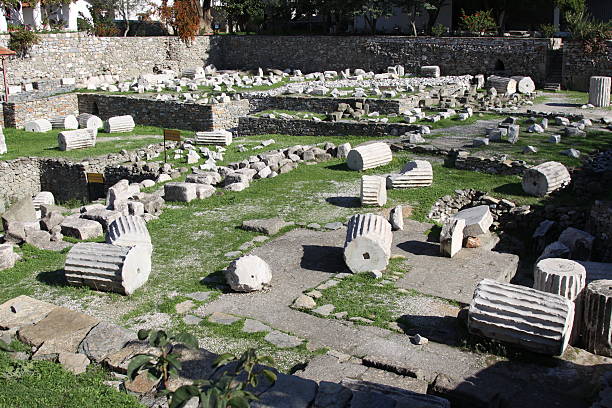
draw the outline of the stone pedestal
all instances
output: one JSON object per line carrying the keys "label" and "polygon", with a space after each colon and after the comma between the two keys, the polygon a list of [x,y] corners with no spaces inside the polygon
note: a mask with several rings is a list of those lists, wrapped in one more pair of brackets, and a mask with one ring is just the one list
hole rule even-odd
{"label": "stone pedestal", "polygon": [[382,206],[386,204],[387,200],[387,195],[385,179],[383,177],[375,176],[362,176],[361,183],[361,193],[360,197],[362,206]]}
{"label": "stone pedestal", "polygon": [[421,160],[416,160],[407,163],[399,174],[392,174],[387,177],[387,187],[395,189],[400,188],[411,188],[432,186],[433,178],[433,172],[431,164],[427,161]]}
{"label": "stone pedestal", "polygon": [[606,107],[610,106],[611,88],[612,78],[603,76],[594,76],[590,78],[589,89],[589,103],[597,107]]}

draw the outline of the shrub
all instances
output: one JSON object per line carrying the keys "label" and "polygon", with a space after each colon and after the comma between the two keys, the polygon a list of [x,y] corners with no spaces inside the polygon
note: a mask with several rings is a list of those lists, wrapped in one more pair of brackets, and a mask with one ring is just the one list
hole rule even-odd
{"label": "shrub", "polygon": [[468,31],[483,34],[483,33],[496,30],[497,26],[495,20],[492,15],[492,10],[478,11],[471,15],[466,15],[464,10],[462,8],[460,19],[460,25]]}
{"label": "shrub", "polygon": [[92,23],[87,19],[83,17],[78,17],[77,20],[77,29],[80,33],[81,32],[93,33],[94,29],[94,27]]}
{"label": "shrub", "polygon": [[593,20],[585,10],[574,12],[569,12],[565,14],[565,18],[573,39],[583,42],[584,48],[586,54],[601,53],[607,51],[607,46],[606,41],[612,38],[611,32],[612,26],[610,23],[598,22]]}
{"label": "shrub", "polygon": [[556,32],[557,31],[555,26],[551,24],[544,24],[540,26],[540,31],[541,31],[544,38],[553,38]]}
{"label": "shrub", "polygon": [[16,52],[18,56],[24,57],[28,54],[32,46],[40,42],[40,38],[38,34],[34,32],[22,28],[20,29],[9,33],[10,39],[8,44],[9,48]]}
{"label": "shrub", "polygon": [[444,36],[447,32],[447,27],[441,24],[437,24],[432,27],[432,35],[438,37]]}

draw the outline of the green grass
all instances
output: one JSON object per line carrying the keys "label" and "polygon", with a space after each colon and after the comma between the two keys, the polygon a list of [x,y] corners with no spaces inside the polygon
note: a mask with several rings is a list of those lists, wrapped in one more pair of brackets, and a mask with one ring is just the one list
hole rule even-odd
{"label": "green grass", "polygon": [[[99,131],[96,146],[91,148],[68,151],[59,151],[57,137],[61,130],[55,129],[45,133],[28,132],[19,129],[9,128],[4,129],[8,152],[0,156],[0,160],[9,160],[21,157],[62,157],[72,159],[82,159],[112,153],[116,153],[123,149],[132,150],[162,141],[162,128],[147,126],[136,126],[133,132],[108,134]],[[151,135],[146,138],[129,138],[134,135]],[[112,140],[119,137],[121,140]]]}
{"label": "green grass", "polygon": [[0,406],[4,408],[24,408],[28,407],[47,408],[61,408],[106,407],[137,408],[144,407],[134,397],[116,390],[104,384],[104,381],[113,379],[110,374],[99,367],[90,366],[85,374],[75,375],[66,371],[58,364],[46,361],[23,361],[11,359],[7,353],[0,352]]}
{"label": "green grass", "polygon": [[[577,167],[582,164],[582,160],[569,157],[560,153],[563,151],[573,148],[581,152],[581,158],[597,151],[602,151],[612,149],[612,132],[600,131],[586,128],[587,136],[583,137],[576,136],[568,137],[563,135],[560,128],[550,128],[543,133],[528,133],[526,129],[530,126],[523,123],[521,125],[521,130],[519,141],[514,145],[507,143],[490,143],[490,145],[474,149],[476,151],[490,151],[496,153],[503,153],[508,154],[513,160],[523,160],[529,163],[535,164],[547,161],[557,161],[571,167]],[[523,148],[529,145],[536,147],[539,151],[535,154],[522,154]],[[548,140],[552,134],[561,134],[561,142],[557,144],[549,143]]]}
{"label": "green grass", "polygon": [[[542,94],[535,98],[534,101],[535,104],[542,104],[548,102],[551,98],[555,98],[562,97],[566,98],[567,102],[572,103],[578,105],[583,105],[588,104],[589,99],[588,92],[575,91],[565,90],[555,92],[549,92],[543,91]],[[603,109],[612,110],[612,106],[604,108],[596,108],[599,109]]]}

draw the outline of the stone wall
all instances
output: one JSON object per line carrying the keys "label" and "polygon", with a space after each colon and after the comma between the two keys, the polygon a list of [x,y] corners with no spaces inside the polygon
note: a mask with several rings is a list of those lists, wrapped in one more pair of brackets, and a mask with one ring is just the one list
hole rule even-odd
{"label": "stone wall", "polygon": [[418,99],[381,99],[359,98],[337,98],[321,97],[299,96],[287,96],[274,96],[254,98],[249,98],[251,105],[251,112],[255,112],[275,109],[282,110],[300,111],[320,113],[327,113],[336,111],[339,103],[346,103],[355,108],[355,102],[368,103],[370,112],[378,112],[383,115],[392,114],[397,114],[410,108],[418,107]]}
{"label": "stone wall", "polygon": [[[9,60],[7,73],[10,85],[36,81],[72,77],[79,79],[102,74],[118,75],[125,78],[166,68],[180,70],[192,66],[211,64],[227,69],[268,67],[281,68],[300,68],[305,72],[358,67],[380,71],[390,65],[403,64],[413,73],[422,65],[441,65],[443,75],[494,73],[501,62],[508,74],[529,75],[538,83],[544,82],[548,52],[551,42],[545,39],[489,38],[451,38],[367,36],[198,36],[191,45],[186,45],[176,37],[92,37],[82,33],[42,34],[42,41],[31,49],[30,56],[25,58],[14,57]],[[0,46],[7,46],[9,35],[0,35]]]}
{"label": "stone wall", "polygon": [[208,105],[170,101],[162,101],[130,96],[87,94],[78,94],[78,109],[81,113],[85,112],[95,114],[105,120],[113,116],[132,115],[137,124],[198,131],[206,131],[216,129],[226,129],[236,127],[238,123],[238,117],[247,114],[249,109],[249,100],[232,101],[227,103]]}
{"label": "stone wall", "polygon": [[601,260],[605,262],[612,262],[612,202],[608,201],[596,201],[591,208],[587,228],[597,239],[594,251],[596,256]]}
{"label": "stone wall", "polygon": [[319,122],[308,120],[292,119],[294,120],[262,118],[251,116],[239,118],[238,136],[244,136],[268,134],[281,134],[301,136],[345,136],[349,135],[360,136],[382,137],[391,135],[394,136],[400,135],[410,131],[415,131],[419,129],[421,125],[413,125],[398,123],[379,123],[348,121],[333,122],[323,121]]}
{"label": "stone wall", "polygon": [[23,128],[26,121],[38,119],[48,119],[57,116],[62,116],[70,114],[78,114],[77,94],[63,94],[41,99],[36,99],[28,101],[3,103],[3,114],[2,125],[8,127]]}
{"label": "stone wall", "polygon": [[4,212],[9,203],[18,199],[26,195],[34,195],[41,191],[40,174],[40,160],[35,158],[20,158],[13,160],[0,162],[0,213]]}
{"label": "stone wall", "polygon": [[585,53],[582,42],[566,42],[563,47],[563,56],[562,85],[568,89],[584,91],[588,91],[590,76],[612,76],[612,40],[607,42],[607,52],[589,55]]}
{"label": "stone wall", "polygon": [[419,67],[425,65],[440,65],[442,75],[480,74],[493,74],[502,63],[507,74],[516,75],[529,75],[538,83],[543,83],[546,76],[547,51],[552,43],[546,39],[488,38],[451,38],[371,36],[225,36],[219,44],[222,54],[218,56],[216,63],[219,68],[246,68],[250,69],[265,68],[298,68],[306,72],[330,69],[360,68],[377,71],[386,70],[389,65],[403,64],[409,72],[418,72]]}
{"label": "stone wall", "polygon": [[[202,66],[211,61],[209,55],[211,36],[198,36],[191,45],[186,45],[176,37],[97,37],[89,36],[84,33],[41,34],[41,42],[32,47],[29,57],[24,58],[12,57],[8,62],[7,73],[10,84],[30,83],[32,81],[70,77],[80,79],[95,75],[108,74],[130,77],[135,77],[143,73],[151,73],[155,69],[165,68],[179,70],[189,66]],[[9,35],[0,35],[0,46],[8,46]]]}

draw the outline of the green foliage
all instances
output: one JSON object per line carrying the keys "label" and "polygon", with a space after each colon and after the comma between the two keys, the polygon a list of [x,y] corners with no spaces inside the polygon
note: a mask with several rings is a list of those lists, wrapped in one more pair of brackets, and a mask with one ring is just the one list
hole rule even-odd
{"label": "green foliage", "polygon": [[10,37],[8,45],[9,48],[17,53],[18,56],[24,57],[28,54],[32,46],[38,44],[40,41],[40,37],[37,33],[24,29],[22,26],[20,29],[9,33]]}
{"label": "green foliage", "polygon": [[92,364],[84,374],[75,375],[63,369],[61,365],[48,361],[24,361],[12,359],[9,354],[0,352],[0,408],[13,408],[38,407],[43,408],[54,407],[69,408],[102,407],[144,408],[135,397],[119,391],[104,384],[105,381],[114,379],[109,374],[98,366]]}
{"label": "green foliage", "polygon": [[480,34],[496,30],[497,26],[495,20],[492,15],[493,10],[489,10],[479,11],[471,15],[466,15],[464,10],[462,8],[460,19],[460,25],[468,31],[478,33]]}
{"label": "green foliage", "polygon": [[181,333],[171,336],[162,330],[143,330],[138,331],[138,340],[146,340],[150,346],[157,349],[158,353],[154,354],[137,354],[130,360],[127,371],[127,379],[133,381],[139,373],[146,372],[149,376],[157,382],[161,382],[163,389],[167,389],[167,383],[170,377],[176,377],[181,369],[181,364],[178,358],[179,354],[173,351],[176,344],[181,344],[191,348],[197,348],[198,344],[197,340],[193,335],[186,333]]}
{"label": "green foliage", "polygon": [[447,27],[442,24],[437,24],[432,27],[432,35],[438,37],[445,36],[443,35],[447,34]]}
{"label": "green foliage", "polygon": [[77,30],[80,32],[85,32],[92,33],[94,29],[94,27],[92,23],[87,19],[80,16],[77,19]]}
{"label": "green foliage", "polygon": [[249,349],[243,353],[241,357],[237,358],[231,354],[223,354],[218,357],[213,364],[216,369],[210,380],[197,381],[193,384],[180,387],[171,395],[169,408],[182,408],[193,397],[198,398],[200,408],[249,408],[250,402],[258,400],[258,395],[245,389],[249,387],[255,389],[264,379],[270,388],[276,382],[277,376],[275,372],[261,366],[265,364],[269,366],[274,364],[273,360],[267,356],[259,357],[254,349]]}
{"label": "green foliage", "polygon": [[11,346],[2,340],[0,340],[0,351],[7,352],[13,351]]}
{"label": "green foliage", "polygon": [[544,38],[552,38],[556,32],[557,31],[555,26],[551,24],[542,24],[540,27],[540,31],[541,31]]}
{"label": "green foliage", "polygon": [[264,7],[264,2],[261,0],[225,0],[222,7],[226,14],[227,19],[231,30],[232,22],[237,23],[242,30],[246,32],[249,21],[263,13]]}
{"label": "green foliage", "polygon": [[565,13],[565,18],[573,39],[582,41],[584,46],[584,50],[586,54],[593,54],[606,52],[607,48],[606,41],[612,38],[611,32],[612,28],[612,22],[605,23],[593,20],[591,16],[584,10],[579,11]]}

